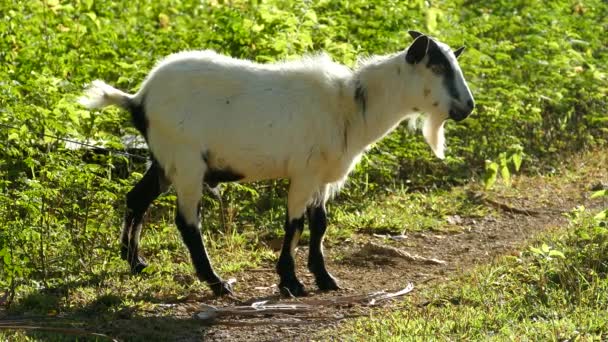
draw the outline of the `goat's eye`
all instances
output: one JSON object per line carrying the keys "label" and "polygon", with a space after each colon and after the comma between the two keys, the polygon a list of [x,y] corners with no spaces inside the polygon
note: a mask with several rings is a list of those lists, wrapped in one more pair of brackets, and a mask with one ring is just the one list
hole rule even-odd
{"label": "goat's eye", "polygon": [[431,65],[430,68],[432,72],[438,75],[442,75],[445,71],[445,67],[443,65],[439,64],[433,64],[435,65]]}

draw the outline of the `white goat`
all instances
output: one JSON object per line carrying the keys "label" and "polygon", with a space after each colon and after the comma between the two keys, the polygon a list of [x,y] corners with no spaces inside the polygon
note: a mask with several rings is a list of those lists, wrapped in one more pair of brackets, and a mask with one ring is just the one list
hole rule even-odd
{"label": "white goat", "polygon": [[322,243],[327,224],[325,206],[329,196],[340,187],[367,147],[389,133],[403,120],[425,113],[424,136],[434,152],[441,159],[444,155],[443,123],[448,117],[459,121],[467,117],[474,108],[474,102],[456,59],[463,49],[452,52],[448,46],[418,32],[409,31],[415,40],[407,50],[395,54],[367,59],[354,71],[333,61],[324,54],[276,64],[260,64],[223,56],[211,51],[182,52],[167,57],[154,68],[136,95],[130,95],[96,80],[80,102],[91,109],[117,105],[131,112],[134,125],[145,137],[154,159],[143,178],[127,196],[127,211],[122,237],[122,257],[130,263],[133,272],[140,272],[147,264],[137,255],[142,218],[150,203],[172,183],[176,189],[178,205],[176,224],[190,253],[199,279],[206,281],[216,295],[232,293],[231,286],[220,279],[212,269],[200,233],[199,204],[204,182],[214,187],[221,182],[237,181],[246,182],[279,178],[289,178],[288,208],[283,246],[277,266],[282,292],[298,296],[305,294],[304,287],[296,277],[294,266],[294,254],[307,211],[311,231],[308,266],[321,290],[339,289],[338,284],[325,268]]}

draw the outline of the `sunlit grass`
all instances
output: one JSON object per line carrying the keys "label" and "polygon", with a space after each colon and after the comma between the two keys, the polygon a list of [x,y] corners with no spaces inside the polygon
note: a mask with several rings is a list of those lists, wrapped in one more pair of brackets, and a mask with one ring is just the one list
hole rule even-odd
{"label": "sunlit grass", "polygon": [[346,324],[332,333],[346,340],[387,341],[452,340],[485,340],[496,341],[524,339],[529,340],[603,340],[608,337],[608,230],[606,224],[593,219],[591,213],[578,211],[573,214],[570,225],[539,240],[519,255],[507,256],[490,265],[480,267],[455,281],[426,288],[398,307],[387,311],[381,309],[373,312],[367,317]]}

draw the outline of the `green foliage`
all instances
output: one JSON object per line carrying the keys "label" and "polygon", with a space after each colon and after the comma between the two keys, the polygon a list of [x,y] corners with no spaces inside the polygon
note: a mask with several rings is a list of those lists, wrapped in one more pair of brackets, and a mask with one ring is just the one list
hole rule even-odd
{"label": "green foliage", "polygon": [[[338,199],[340,209],[334,214],[336,235],[345,235],[367,224],[373,229],[435,229],[443,216],[455,213],[443,210],[438,196],[415,192],[464,183],[484,173],[485,160],[494,160],[486,171],[486,186],[500,175],[506,182],[520,167],[525,152],[525,169],[532,170],[588,146],[605,144],[608,133],[605,113],[607,93],[608,35],[598,33],[608,30],[608,7],[604,1],[488,1],[474,4],[463,0],[438,1],[357,0],[313,1],[273,0],[198,1],[180,0],[144,1],[5,1],[0,6],[0,134],[0,287],[21,300],[40,289],[65,288],[95,279],[118,279],[126,267],[117,255],[124,196],[146,167],[137,160],[85,150],[71,150],[53,135],[123,149],[121,137],[135,133],[126,114],[114,108],[91,113],[75,103],[85,84],[99,78],[127,91],[135,91],[153,65],[165,55],[184,49],[214,49],[232,56],[266,62],[291,58],[322,49],[341,62],[354,67],[358,55],[391,53],[410,45],[407,29],[426,30],[455,47],[465,44],[468,50],[459,60],[479,105],[474,115],[462,124],[447,124],[448,158],[444,161],[436,160],[420,136],[402,127],[374,147],[363,159]],[[220,224],[218,201],[204,197],[205,228],[212,254],[223,252],[222,271],[232,272],[275,257],[258,239],[278,235],[284,218],[285,181],[274,181],[265,183],[227,186],[223,192],[227,225]],[[145,282],[122,280],[129,285],[138,284],[142,291],[180,297],[192,290],[192,278],[174,279],[173,274],[192,274],[187,256],[172,225],[174,195],[168,194],[155,203],[147,223],[142,245],[154,263]],[[401,209],[398,199],[389,203],[394,214],[382,219],[381,208],[373,207],[369,199],[396,194],[421,206],[410,208],[409,222],[397,214]],[[48,310],[48,306],[69,307],[75,299],[66,295],[66,301],[49,301],[40,310]],[[354,217],[352,213],[362,208],[360,203],[369,203],[373,217]],[[478,210],[459,206],[446,200],[454,210]]]}
{"label": "green foliage", "polygon": [[529,340],[606,340],[608,328],[608,291],[608,228],[600,225],[583,207],[571,213],[569,230],[542,239],[538,245],[519,255],[506,257],[492,265],[479,268],[455,282],[422,290],[421,296],[425,306],[407,302],[402,309],[388,313],[381,311],[363,319],[347,324],[337,332],[341,339],[350,340],[393,341],[437,339],[442,340],[484,340],[499,341],[523,338]]}
{"label": "green foliage", "polygon": [[[605,226],[608,224],[608,208],[607,208],[602,211],[596,214],[594,218],[599,222]],[[605,190],[599,190],[594,192],[590,197],[591,198],[599,198],[603,197],[608,198],[608,189],[603,189]]]}
{"label": "green foliage", "polygon": [[506,185],[511,185],[511,175],[512,171],[509,169],[510,165],[513,171],[518,172],[522,163],[524,154],[523,149],[520,145],[516,144],[510,147],[507,152],[501,152],[498,156],[498,161],[494,162],[486,159],[485,166],[485,171],[483,180],[485,188],[489,189],[493,186],[497,179],[498,175],[500,175]]}

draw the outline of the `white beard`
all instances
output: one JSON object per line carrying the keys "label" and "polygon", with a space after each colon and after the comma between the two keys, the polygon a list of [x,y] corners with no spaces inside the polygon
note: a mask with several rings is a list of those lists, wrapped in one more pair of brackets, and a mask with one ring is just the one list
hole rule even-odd
{"label": "white beard", "polygon": [[432,150],[438,158],[443,159],[445,158],[444,149],[445,151],[445,143],[444,128],[445,118],[439,117],[433,115],[429,115],[426,119],[424,123],[423,131],[423,135],[426,141],[430,146]]}

